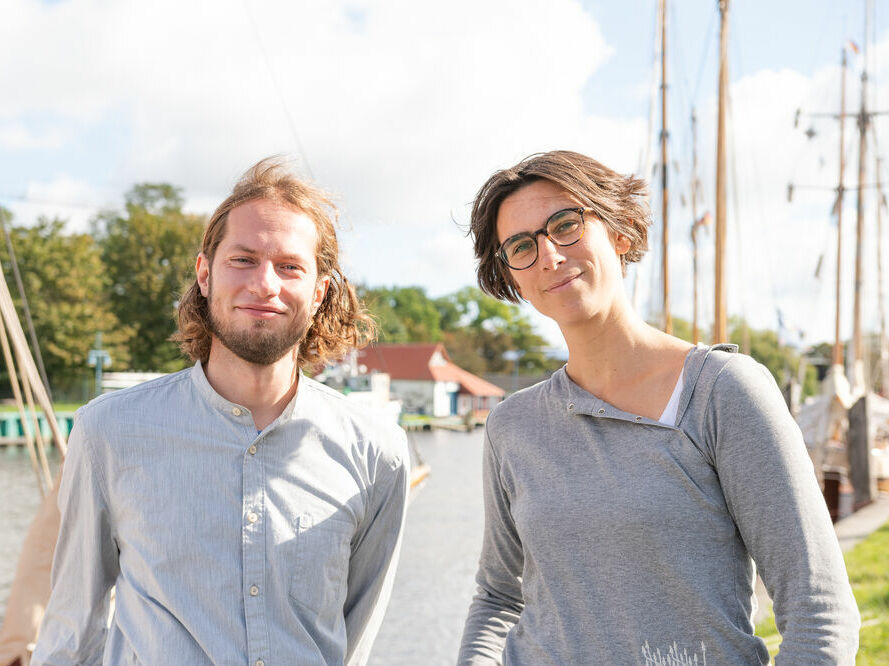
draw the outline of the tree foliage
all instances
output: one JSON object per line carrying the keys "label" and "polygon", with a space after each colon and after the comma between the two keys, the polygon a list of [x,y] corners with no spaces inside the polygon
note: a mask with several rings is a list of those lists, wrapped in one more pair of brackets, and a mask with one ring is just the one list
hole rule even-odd
{"label": "tree foliage", "polygon": [[128,343],[132,369],[151,371],[174,371],[186,366],[187,361],[169,338],[175,330],[175,307],[186,281],[193,277],[194,263],[204,226],[203,218],[182,212],[183,199],[180,189],[167,184],[144,183],[135,186],[127,193],[124,213],[106,212],[99,215],[94,224],[94,232],[101,247],[102,257],[110,282],[109,298],[112,310],[120,320],[128,323],[135,330]]}
{"label": "tree foliage", "polygon": [[368,310],[377,322],[379,327],[379,338],[382,342],[391,343],[426,342],[438,342],[442,340],[441,318],[434,301],[428,298],[423,287],[407,287],[375,288],[359,287],[359,294],[363,299]]}
{"label": "tree foliage", "polygon": [[[477,288],[467,287],[448,295],[433,299],[428,296],[422,287],[360,287],[359,292],[378,324],[382,343],[443,342],[452,360],[458,365],[477,374],[511,372],[516,361],[522,374],[537,374],[552,367],[555,363],[547,359],[543,351],[547,344],[543,338],[534,332],[530,323],[518,306],[501,302],[484,294]],[[504,354],[517,351],[522,355],[518,361],[507,359]]]}
{"label": "tree foliage", "polygon": [[[132,334],[132,328],[122,325],[111,309],[107,299],[108,280],[101,258],[100,248],[89,234],[65,234],[65,223],[57,219],[40,218],[34,226],[7,228],[18,263],[36,334],[51,386],[68,386],[90,373],[86,359],[98,332],[104,332],[103,347],[111,353],[113,368],[129,368],[129,353],[127,343]],[[0,254],[6,279],[24,326],[25,320],[5,241],[0,244]],[[12,217],[5,211],[0,211],[8,220]]]}

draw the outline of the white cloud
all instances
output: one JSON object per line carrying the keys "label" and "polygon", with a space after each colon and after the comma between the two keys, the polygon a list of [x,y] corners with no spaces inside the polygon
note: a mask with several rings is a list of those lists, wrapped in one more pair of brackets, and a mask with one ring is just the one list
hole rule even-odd
{"label": "white cloud", "polygon": [[37,149],[59,149],[63,144],[65,136],[59,129],[55,128],[41,133],[27,127],[21,123],[16,122],[0,125],[0,148],[8,150]]}
{"label": "white cloud", "polygon": [[[198,2],[113,3],[106,0],[74,0],[48,4],[11,0],[0,24],[0,59],[17,65],[0,69],[0,88],[16,93],[0,97],[0,148],[65,149],[71,127],[92,128],[113,116],[121,128],[117,155],[96,154],[94,160],[116,165],[104,182],[82,182],[81,174],[32,176],[29,197],[103,203],[110,191],[121,195],[135,182],[165,180],[185,188],[188,210],[209,213],[249,164],[270,153],[298,153],[294,128],[316,180],[336,195],[347,227],[342,241],[351,270],[370,283],[421,284],[434,294],[474,282],[471,244],[454,229],[452,217],[465,224],[466,206],[488,174],[534,151],[565,147],[585,152],[624,173],[635,169],[645,139],[647,104],[633,117],[590,116],[584,111],[583,90],[604,62],[617,53],[577,0],[554,0],[544,5],[534,0],[456,1],[435,7],[405,0],[318,2]],[[741,226],[743,257],[730,256],[730,308],[744,309],[757,325],[772,326],[776,304],[807,325],[817,318],[809,314],[824,288],[811,280],[812,254],[823,250],[830,202],[799,194],[792,205],[785,201],[787,181],[834,182],[836,125],[825,120],[814,143],[791,129],[793,113],[800,104],[814,110],[838,84],[837,66],[807,77],[791,70],[761,71],[735,82],[732,88],[738,197],[728,212]],[[677,315],[691,315],[690,210],[676,207],[671,216],[673,302]],[[706,197],[699,210],[712,210],[715,105],[713,98],[699,110],[700,168]],[[886,62],[889,38],[875,49],[874,62]],[[712,274],[712,249],[702,251],[702,270]],[[712,308],[712,288],[704,297],[705,313]],[[622,48],[649,48],[641,42],[617,44]],[[850,100],[857,100],[854,76],[850,76]],[[638,90],[648,89],[648,72]],[[676,180],[673,201],[683,186]],[[885,88],[874,97],[889,99]]]}
{"label": "white cloud", "polygon": [[27,223],[41,216],[66,220],[68,230],[74,232],[88,232],[89,222],[100,208],[114,207],[117,203],[104,200],[102,195],[92,184],[74,178],[66,174],[62,174],[49,181],[32,181],[27,184],[23,195],[3,202],[13,214],[13,220],[15,224]]}

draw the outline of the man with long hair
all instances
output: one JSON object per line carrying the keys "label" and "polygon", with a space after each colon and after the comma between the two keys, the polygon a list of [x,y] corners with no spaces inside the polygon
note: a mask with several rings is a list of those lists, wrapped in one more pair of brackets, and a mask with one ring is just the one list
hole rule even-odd
{"label": "man with long hair", "polygon": [[[32,663],[263,664],[360,664],[366,661],[390,594],[400,541],[408,486],[408,457],[403,430],[347,403],[343,396],[302,375],[301,366],[316,366],[370,340],[374,327],[339,267],[333,205],[322,192],[292,176],[277,160],[262,160],[247,172],[208,222],[196,264],[196,278],[179,303],[177,341],[196,364],[190,369],[97,399],[78,412],[60,489],[62,521],[53,570],[53,588]],[[116,587],[116,606],[109,623],[109,589]]]}

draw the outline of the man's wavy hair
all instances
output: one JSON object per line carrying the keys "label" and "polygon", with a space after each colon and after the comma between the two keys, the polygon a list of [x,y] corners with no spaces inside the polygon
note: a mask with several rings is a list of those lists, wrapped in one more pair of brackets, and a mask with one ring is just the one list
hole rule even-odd
{"label": "man's wavy hair", "polygon": [[[318,239],[316,258],[318,276],[330,276],[328,290],[299,346],[297,365],[317,367],[328,361],[340,358],[352,348],[360,348],[374,340],[376,329],[373,320],[368,316],[353,287],[342,273],[338,260],[339,250],[336,232],[337,210],[324,192],[300,180],[287,169],[282,159],[274,157],[262,160],[249,169],[236,184],[232,193],[213,213],[204,232],[200,251],[206,256],[211,266],[216,252],[226,233],[228,214],[238,206],[255,199],[266,199],[303,212],[315,223]],[[178,331],[171,337],[193,361],[208,362],[212,336],[209,327],[209,304],[195,279],[186,290],[178,304]]]}
{"label": "man's wavy hair", "polygon": [[612,234],[626,236],[630,242],[630,250],[620,258],[624,276],[627,263],[639,261],[648,248],[648,228],[651,222],[645,181],[633,176],[623,176],[589,157],[575,152],[560,150],[530,155],[513,167],[495,172],[477,193],[472,209],[469,234],[473,241],[477,265],[477,279],[482,290],[495,298],[519,304],[521,299],[508,267],[496,256],[500,245],[497,232],[497,219],[502,201],[523,187],[536,181],[546,180],[563,189],[580,205],[590,209]]}

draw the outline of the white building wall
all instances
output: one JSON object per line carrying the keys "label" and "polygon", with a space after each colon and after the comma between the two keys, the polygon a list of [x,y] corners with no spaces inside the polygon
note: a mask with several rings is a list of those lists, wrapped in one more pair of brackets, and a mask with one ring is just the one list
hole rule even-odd
{"label": "white building wall", "polygon": [[433,399],[434,403],[433,412],[433,416],[446,416],[451,415],[451,394],[459,390],[459,384],[455,382],[434,382],[434,395]]}
{"label": "white building wall", "polygon": [[430,381],[408,380],[400,380],[392,379],[390,383],[390,394],[391,398],[402,401],[402,408],[405,413],[415,413],[434,414],[434,382]]}
{"label": "white building wall", "polygon": [[[439,382],[415,380],[400,380],[392,379],[390,385],[390,398],[402,401],[403,411],[407,413],[421,413],[438,417],[451,415],[451,394],[459,390],[459,384],[455,382]],[[458,413],[462,413],[458,399]]]}

